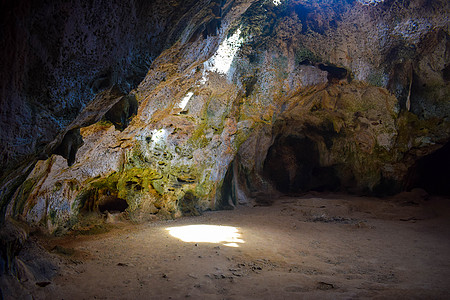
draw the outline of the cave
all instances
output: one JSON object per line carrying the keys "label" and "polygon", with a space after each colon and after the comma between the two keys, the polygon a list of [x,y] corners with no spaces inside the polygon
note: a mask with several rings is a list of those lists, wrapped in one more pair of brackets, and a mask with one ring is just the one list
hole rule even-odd
{"label": "cave", "polygon": [[450,2],[446,0],[175,0],[21,1],[5,0],[0,5],[0,261],[0,299],[419,299],[450,299]]}
{"label": "cave", "polygon": [[103,213],[107,211],[111,213],[113,213],[124,212],[129,205],[127,204],[126,200],[119,198],[114,197],[109,199],[98,205],[98,208],[101,213]]}
{"label": "cave", "polygon": [[333,167],[323,166],[320,165],[320,155],[317,143],[308,137],[289,136],[276,139],[275,143],[270,147],[264,164],[264,172],[266,177],[274,183],[277,190],[286,194],[293,194],[311,191],[336,191],[340,188],[340,183]]}
{"label": "cave", "polygon": [[82,197],[81,207],[80,211],[84,214],[88,214],[92,212],[98,213],[102,214],[107,212],[112,213],[120,213],[125,212],[129,205],[126,200],[119,197],[117,190],[113,190],[106,188],[94,188],[87,191]]}
{"label": "cave", "polygon": [[450,182],[450,144],[448,143],[437,150],[417,160],[414,164],[408,171],[406,182],[405,182],[407,191],[416,188],[420,188],[425,190],[430,194],[450,196],[450,187],[448,183]]}

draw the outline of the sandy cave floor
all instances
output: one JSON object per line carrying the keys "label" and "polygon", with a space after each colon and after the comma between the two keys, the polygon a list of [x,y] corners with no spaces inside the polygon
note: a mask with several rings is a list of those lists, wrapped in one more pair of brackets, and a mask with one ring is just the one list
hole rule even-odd
{"label": "sandy cave floor", "polygon": [[[208,212],[198,217],[188,217],[170,221],[159,221],[140,225],[116,224],[112,231],[97,235],[46,239],[41,241],[47,248],[72,250],[59,255],[59,274],[45,287],[35,287],[32,296],[37,299],[290,299],[450,299],[450,217],[448,199],[432,198],[427,201],[418,201],[400,197],[389,199],[366,198],[344,195],[310,194],[302,197],[284,197],[267,207],[240,207],[231,211]],[[170,235],[168,228],[200,229],[203,234],[212,231],[213,242],[205,242],[209,237],[191,236],[191,242],[186,242]],[[188,225],[218,225],[221,227],[201,227]],[[221,238],[221,232],[229,235]]]}

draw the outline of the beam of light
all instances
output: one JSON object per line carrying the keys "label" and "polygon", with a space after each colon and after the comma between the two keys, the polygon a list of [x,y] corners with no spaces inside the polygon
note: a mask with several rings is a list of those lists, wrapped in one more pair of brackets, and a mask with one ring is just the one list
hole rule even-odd
{"label": "beam of light", "polygon": [[192,92],[188,92],[178,105],[178,107],[182,109],[183,111],[189,101],[192,97],[194,93]]}
{"label": "beam of light", "polygon": [[237,29],[235,33],[231,36],[223,41],[220,45],[216,52],[209,60],[204,63],[205,70],[220,73],[225,75],[229,75],[232,63],[235,56],[238,51],[242,45],[244,41],[244,39],[240,37],[241,33],[241,29]]}
{"label": "beam of light", "polygon": [[183,241],[184,242],[207,243],[213,243],[222,244],[229,247],[239,247],[239,243],[245,243],[240,234],[238,228],[230,226],[210,225],[185,225],[187,226],[172,227],[166,228],[170,235]]}

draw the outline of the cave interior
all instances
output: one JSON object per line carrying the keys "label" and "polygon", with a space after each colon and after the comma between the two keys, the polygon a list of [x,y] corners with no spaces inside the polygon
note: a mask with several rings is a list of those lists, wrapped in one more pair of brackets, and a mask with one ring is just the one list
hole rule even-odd
{"label": "cave interior", "polygon": [[450,298],[450,1],[415,0],[235,0],[75,1],[7,1],[1,3],[0,106],[0,299],[102,298],[293,299]]}

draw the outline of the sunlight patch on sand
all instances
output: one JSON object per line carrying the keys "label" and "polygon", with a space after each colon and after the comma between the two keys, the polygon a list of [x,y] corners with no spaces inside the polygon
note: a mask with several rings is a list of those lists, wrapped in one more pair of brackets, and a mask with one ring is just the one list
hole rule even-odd
{"label": "sunlight patch on sand", "polygon": [[230,226],[210,225],[188,225],[186,226],[172,227],[166,228],[170,235],[183,241],[184,242],[209,243],[220,243],[225,246],[232,247],[239,247],[239,243],[246,243],[242,238],[238,228]]}

